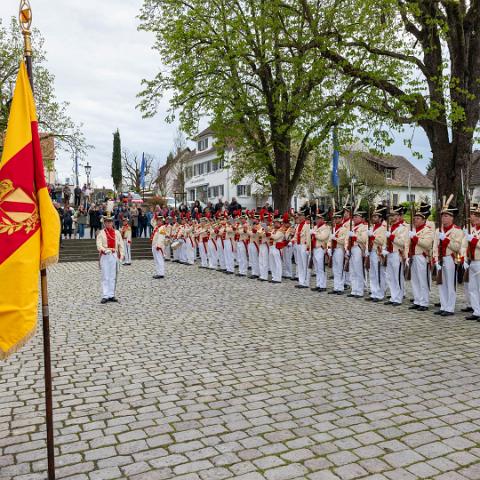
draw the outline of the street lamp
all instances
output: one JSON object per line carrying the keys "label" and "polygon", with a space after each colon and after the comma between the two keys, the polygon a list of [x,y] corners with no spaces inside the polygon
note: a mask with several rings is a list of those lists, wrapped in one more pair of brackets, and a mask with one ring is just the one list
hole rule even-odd
{"label": "street lamp", "polygon": [[86,175],[87,177],[87,184],[89,187],[90,183],[90,175],[92,167],[92,165],[91,167],[87,161],[87,164],[84,166]]}

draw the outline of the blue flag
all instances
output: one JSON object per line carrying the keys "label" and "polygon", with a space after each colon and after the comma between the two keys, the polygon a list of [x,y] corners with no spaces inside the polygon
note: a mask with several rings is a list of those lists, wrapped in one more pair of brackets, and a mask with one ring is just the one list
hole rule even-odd
{"label": "blue flag", "polygon": [[333,133],[333,149],[332,172],[332,185],[336,188],[338,188],[339,184],[339,174],[338,170],[339,166],[339,155],[338,144],[337,133],[336,128],[334,128]]}
{"label": "blue flag", "polygon": [[142,159],[140,177],[140,185],[143,190],[145,187],[145,172],[146,166],[145,155],[146,154],[142,153]]}

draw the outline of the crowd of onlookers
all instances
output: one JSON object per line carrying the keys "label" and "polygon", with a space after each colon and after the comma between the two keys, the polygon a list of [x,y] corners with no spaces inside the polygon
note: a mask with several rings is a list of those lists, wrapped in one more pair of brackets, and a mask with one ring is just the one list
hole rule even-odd
{"label": "crowd of onlookers", "polygon": [[[60,189],[62,194],[53,186],[49,186],[51,197],[58,212],[61,222],[63,239],[81,239],[88,236],[92,239],[96,237],[97,232],[103,228],[103,218],[108,215],[113,217],[115,229],[120,229],[125,218],[129,220],[134,238],[150,237],[153,231],[152,219],[159,216],[164,218],[175,217],[179,219],[183,217],[196,218],[207,215],[214,216],[220,213],[232,216],[237,212],[242,210],[242,207],[234,197],[230,203],[219,198],[215,204],[209,202],[203,206],[198,200],[190,204],[181,203],[177,206],[160,205],[150,206],[144,204],[140,205],[134,203],[131,196],[123,195],[115,201],[106,197],[103,202],[97,203],[91,202],[92,193],[89,186],[77,187],[73,190],[67,185]],[[271,206],[267,203],[263,208],[273,213]]]}

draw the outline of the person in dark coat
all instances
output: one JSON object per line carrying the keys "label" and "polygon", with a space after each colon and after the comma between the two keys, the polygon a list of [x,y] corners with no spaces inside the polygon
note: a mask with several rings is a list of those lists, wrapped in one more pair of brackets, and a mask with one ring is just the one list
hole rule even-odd
{"label": "person in dark coat", "polygon": [[97,231],[101,229],[101,213],[96,205],[92,205],[88,213],[89,215],[90,237],[91,238],[92,238],[96,237]]}

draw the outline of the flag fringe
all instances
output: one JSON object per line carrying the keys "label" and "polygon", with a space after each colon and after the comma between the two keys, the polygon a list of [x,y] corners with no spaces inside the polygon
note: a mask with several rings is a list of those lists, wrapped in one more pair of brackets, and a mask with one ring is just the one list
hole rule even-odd
{"label": "flag fringe", "polygon": [[12,346],[9,350],[5,351],[4,351],[0,349],[0,360],[5,360],[10,356],[16,353],[20,350],[35,336],[37,328],[36,324],[33,329],[28,333],[16,344]]}
{"label": "flag fringe", "polygon": [[41,261],[40,265],[40,269],[42,270],[59,262],[59,255],[53,255]]}

